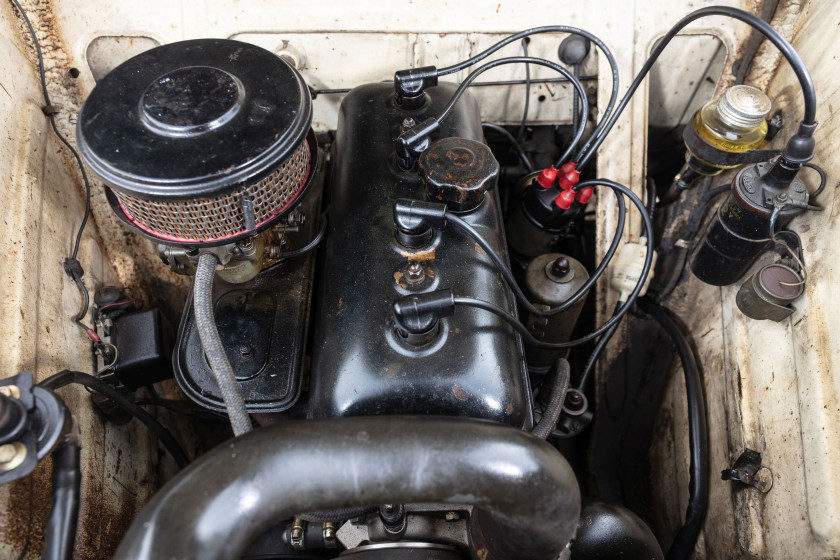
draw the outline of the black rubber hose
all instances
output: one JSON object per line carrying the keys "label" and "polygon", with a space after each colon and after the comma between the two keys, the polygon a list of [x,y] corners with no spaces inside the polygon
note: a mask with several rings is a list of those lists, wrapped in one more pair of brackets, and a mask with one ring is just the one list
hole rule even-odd
{"label": "black rubber hose", "polygon": [[216,266],[220,263],[213,253],[203,253],[199,258],[195,276],[193,293],[194,303],[193,307],[196,325],[203,348],[224,402],[234,435],[239,436],[252,430],[252,423],[242,396],[238,382],[226,354],[215,322],[212,289]]}
{"label": "black rubber hose", "polygon": [[711,6],[696,10],[683,18],[676,24],[657,42],[656,46],[618,105],[609,117],[608,121],[599,136],[592,135],[579,151],[574,160],[578,163],[577,169],[580,170],[593,156],[614,125],[645,77],[669,43],[682,29],[695,20],[708,16],[715,15],[730,17],[746,23],[758,31],[774,44],[790,64],[800,83],[804,99],[804,110],[803,123],[815,126],[817,100],[813,81],[803,61],[792,45],[769,24],[758,16],[740,9],[726,6]]}
{"label": "black rubber hose", "polygon": [[555,560],[575,533],[580,513],[580,496],[577,481],[566,459],[552,446],[528,433],[509,426],[463,418],[394,416],[289,421],[256,430],[226,442],[204,455],[160,489],[131,525],[115,555],[115,560],[156,560],[164,558],[238,559],[255,538],[277,522],[303,511],[321,511],[369,504],[426,502],[474,505],[469,527],[472,550],[488,560]]}
{"label": "black rubber hose", "polygon": [[52,487],[52,509],[47,524],[44,536],[44,547],[42,560],[72,560],[77,528],[80,500],[80,486],[81,482],[80,455],[81,448],[78,439],[75,435],[68,435],[52,453],[53,464]]}
{"label": "black rubber hose", "polygon": [[121,408],[136,418],[148,427],[159,439],[161,443],[171,455],[180,468],[186,467],[190,461],[180,445],[169,430],[164,427],[150,414],[121,394],[111,386],[91,375],[79,371],[64,370],[42,381],[39,386],[55,391],[70,384],[80,384],[106,396]]}
{"label": "black rubber hose", "polygon": [[689,558],[693,552],[707,513],[709,500],[709,456],[708,433],[705,400],[702,382],[694,354],[681,330],[666,309],[643,297],[638,302],[640,308],[657,321],[670,338],[679,356],[684,372],[688,413],[690,459],[689,500],[684,523],[680,528],[666,556],[667,560],[680,560]]}
{"label": "black rubber hose", "polygon": [[556,377],[554,381],[548,403],[539,422],[532,431],[535,436],[545,440],[557,427],[557,423],[561,414],[570,379],[570,366],[568,361],[563,358],[557,359]]}

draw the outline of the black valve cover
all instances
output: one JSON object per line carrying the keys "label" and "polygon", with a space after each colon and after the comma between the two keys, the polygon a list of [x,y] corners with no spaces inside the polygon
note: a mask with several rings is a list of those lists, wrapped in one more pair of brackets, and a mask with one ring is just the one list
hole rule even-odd
{"label": "black valve cover", "polygon": [[[393,325],[392,303],[406,294],[449,288],[457,295],[485,299],[516,314],[515,299],[488,258],[474,242],[453,228],[435,232],[428,247],[408,250],[394,239],[393,202],[400,198],[426,200],[426,187],[416,171],[402,171],[395,160],[395,141],[407,116],[418,122],[439,114],[453,93],[455,87],[446,83],[427,90],[425,104],[409,112],[396,106],[391,84],[370,84],[353,89],[342,102],[333,153],[329,230],[319,279],[310,388],[309,417],[393,414],[429,414],[469,416],[525,427],[533,425],[522,341],[503,321],[485,311],[459,307],[453,317],[441,319],[437,334],[426,345],[414,346],[399,336]],[[476,209],[460,215],[480,232],[498,252],[504,254],[505,246],[498,192],[493,188]],[[441,125],[439,138],[455,136],[484,142],[476,100],[466,93]],[[418,262],[423,268],[418,282],[416,264],[410,276],[408,266]]]}

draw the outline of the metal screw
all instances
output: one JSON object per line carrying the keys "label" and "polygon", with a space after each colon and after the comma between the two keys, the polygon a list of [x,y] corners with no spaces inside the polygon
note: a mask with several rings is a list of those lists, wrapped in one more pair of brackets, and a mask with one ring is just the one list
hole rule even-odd
{"label": "metal screw", "polygon": [[415,126],[416,122],[414,118],[410,117],[406,117],[402,122],[402,126],[404,130],[407,130]]}
{"label": "metal screw", "polygon": [[776,199],[781,202],[783,202],[787,201],[788,197],[788,196],[786,192],[781,192],[776,195]]}
{"label": "metal screw", "polygon": [[252,350],[250,346],[246,344],[243,344],[239,346],[239,351],[241,355],[246,356],[250,354]]}
{"label": "metal screw", "polygon": [[14,469],[21,465],[24,461],[27,453],[25,445],[19,442],[16,442],[7,444],[0,445],[0,471],[9,471]]}
{"label": "metal screw", "polygon": [[325,541],[329,541],[335,539],[336,533],[336,528],[334,523],[330,522],[325,522],[323,525],[323,534]]}
{"label": "metal screw", "polygon": [[459,520],[459,516],[457,512],[446,512],[445,516],[445,520],[449,522],[455,521]]}
{"label": "metal screw", "polygon": [[425,278],[425,271],[423,265],[417,262],[413,262],[408,265],[407,270],[406,279],[409,283],[413,284],[417,284],[422,283]]}
{"label": "metal screw", "polygon": [[0,387],[0,394],[1,394],[7,397],[19,399],[20,397],[20,392],[19,388],[15,385],[8,385]]}

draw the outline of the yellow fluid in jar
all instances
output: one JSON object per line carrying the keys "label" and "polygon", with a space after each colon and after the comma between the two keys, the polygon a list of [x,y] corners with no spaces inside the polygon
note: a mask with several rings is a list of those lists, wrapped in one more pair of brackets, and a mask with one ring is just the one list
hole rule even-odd
{"label": "yellow fluid in jar", "polygon": [[[730,152],[745,152],[757,148],[764,141],[768,128],[766,121],[762,120],[760,125],[750,128],[735,127],[722,121],[717,109],[718,99],[707,104],[695,114],[691,124],[702,139],[715,148]],[[740,165],[723,165],[707,162],[693,154],[688,150],[688,163],[691,168],[704,175],[716,175],[727,169],[738,167]]]}

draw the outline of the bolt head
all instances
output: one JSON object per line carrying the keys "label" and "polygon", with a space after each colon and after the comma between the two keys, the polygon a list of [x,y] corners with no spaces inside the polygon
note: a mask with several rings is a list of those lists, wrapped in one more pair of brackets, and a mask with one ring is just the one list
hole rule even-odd
{"label": "bolt head", "polygon": [[446,512],[445,516],[445,520],[448,521],[457,521],[459,518],[459,514],[456,512]]}
{"label": "bolt head", "polygon": [[243,344],[239,346],[239,350],[240,354],[244,356],[248,355],[252,352],[252,348],[248,345],[247,344]]}
{"label": "bolt head", "polygon": [[20,398],[20,389],[15,385],[8,385],[0,387],[0,394],[1,394],[7,397],[18,399]]}
{"label": "bolt head", "polygon": [[19,442],[7,443],[9,444],[0,445],[0,471],[9,471],[14,469],[21,465],[24,461],[27,453],[26,446]]}
{"label": "bolt head", "polygon": [[407,130],[415,126],[416,122],[414,118],[410,117],[406,117],[403,121],[402,123],[402,127]]}

